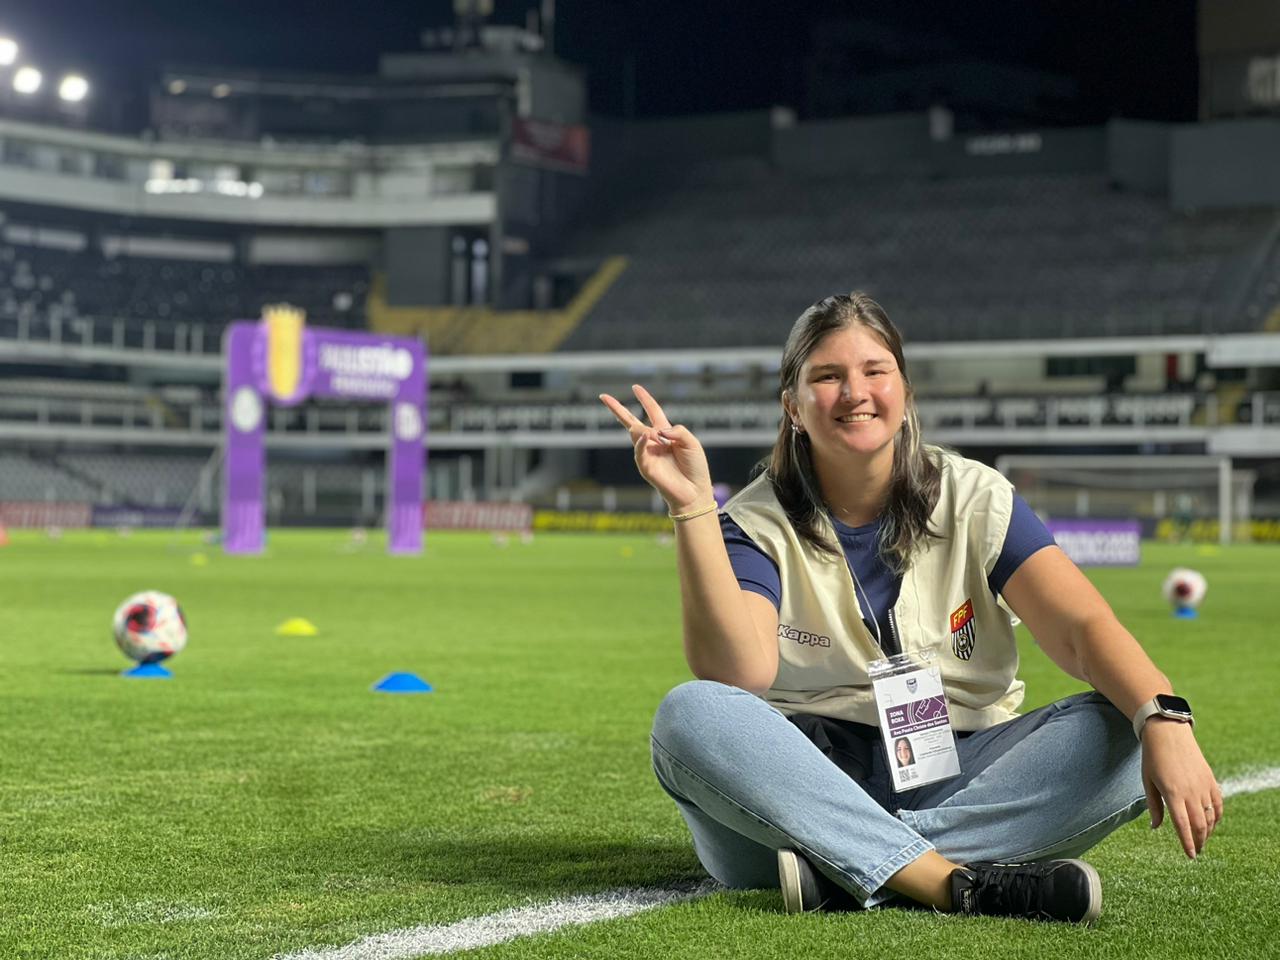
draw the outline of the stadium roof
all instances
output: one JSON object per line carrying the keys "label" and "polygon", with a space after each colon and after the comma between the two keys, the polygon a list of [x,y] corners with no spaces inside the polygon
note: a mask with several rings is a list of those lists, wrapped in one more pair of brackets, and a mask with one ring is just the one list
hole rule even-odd
{"label": "stadium roof", "polygon": [[[989,61],[1066,76],[1080,84],[1077,124],[1117,116],[1167,120],[1194,119],[1196,82],[1195,0],[1138,0],[1121,6],[1107,0],[1075,0],[1071,5],[1038,0],[999,0],[977,5],[938,0],[922,2],[816,0],[799,5],[763,0],[739,0],[733,5],[645,0],[557,0],[553,44],[557,55],[585,67],[591,79],[593,112],[614,115],[654,116],[803,104],[805,79],[813,52],[849,35],[872,37],[884,63],[898,68],[936,64],[942,58]],[[16,36],[25,50],[58,68],[79,68],[96,81],[145,87],[165,62],[212,63],[251,69],[374,73],[380,53],[419,50],[422,32],[450,25],[452,4],[389,0],[360,7],[286,0],[264,5],[221,0],[178,6],[127,0],[112,5],[93,0],[16,0],[0,16],[0,32]],[[495,0],[494,23],[525,25],[546,0]]]}

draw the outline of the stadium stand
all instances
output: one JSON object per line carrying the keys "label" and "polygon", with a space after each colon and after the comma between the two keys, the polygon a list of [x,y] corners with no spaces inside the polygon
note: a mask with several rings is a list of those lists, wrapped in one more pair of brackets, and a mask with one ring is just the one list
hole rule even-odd
{"label": "stadium stand", "polygon": [[91,502],[97,499],[97,492],[93,486],[56,467],[45,464],[23,455],[2,452],[0,459],[0,499],[14,501],[72,501]]}
{"label": "stadium stand", "polygon": [[97,494],[93,499],[98,502],[138,506],[170,507],[183,505],[195,489],[206,457],[156,454],[152,455],[122,455],[106,453],[61,453],[55,459],[57,468],[96,488]]}
{"label": "stadium stand", "polygon": [[1273,210],[1238,210],[1183,214],[1172,211],[1166,199],[1113,190],[1104,176],[1090,175],[999,177],[941,180],[875,179],[805,180],[777,173],[762,159],[695,165],[681,182],[634,194],[569,243],[570,256],[595,251],[627,256],[630,266],[562,347],[571,350],[779,344],[797,314],[820,296],[861,287],[881,300],[910,341],[929,341],[1231,332],[1260,326],[1247,312],[1227,310],[1231,298],[1255,283],[1277,216]]}
{"label": "stadium stand", "polygon": [[1267,240],[1265,254],[1260,258],[1261,266],[1256,272],[1252,288],[1248,290],[1243,300],[1244,304],[1243,312],[1253,326],[1272,332],[1280,332],[1280,221],[1278,221]]}
{"label": "stadium stand", "polygon": [[[209,472],[209,453],[53,452],[31,449],[24,453],[6,452],[0,455],[0,501],[72,501],[110,507],[179,509],[190,504],[203,514],[214,512],[222,478],[216,466]],[[277,512],[286,511],[294,518],[321,517],[348,519],[359,515],[364,501],[375,500],[384,483],[383,467],[338,461],[284,461],[273,458],[266,482]],[[304,490],[311,487],[311,503],[304,506]]]}
{"label": "stadium stand", "polygon": [[[169,330],[178,324],[201,324],[214,334],[232,319],[258,317],[264,304],[284,301],[303,307],[316,325],[363,328],[370,273],[367,266],[256,266],[129,256],[107,257],[88,249],[76,252],[0,243],[0,334],[11,335],[21,326],[33,336],[47,336],[52,327],[86,318],[109,321],[124,318],[126,346],[139,340],[145,323]],[[216,348],[217,338],[205,335],[210,346]]]}

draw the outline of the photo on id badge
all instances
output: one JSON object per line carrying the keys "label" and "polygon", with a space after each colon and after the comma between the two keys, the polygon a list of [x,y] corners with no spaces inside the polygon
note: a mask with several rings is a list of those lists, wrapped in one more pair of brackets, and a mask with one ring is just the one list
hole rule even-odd
{"label": "photo on id badge", "polygon": [[901,770],[900,779],[905,779],[907,775],[905,768],[914,766],[915,762],[914,752],[909,737],[899,737],[895,742],[895,756],[897,763],[897,767]]}

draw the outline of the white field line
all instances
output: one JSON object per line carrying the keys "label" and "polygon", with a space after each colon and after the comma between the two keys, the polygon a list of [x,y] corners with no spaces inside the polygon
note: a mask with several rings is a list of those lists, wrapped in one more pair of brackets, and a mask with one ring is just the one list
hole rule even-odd
{"label": "white field line", "polygon": [[1280,788],[1280,767],[1273,767],[1230,778],[1220,783],[1224,798],[1236,795],[1247,794],[1272,789]]}
{"label": "white field line", "polygon": [[[630,888],[574,897],[467,919],[449,924],[422,926],[375,935],[342,947],[311,949],[285,955],[278,955],[272,960],[410,960],[417,957],[444,954],[502,943],[523,936],[551,932],[565,927],[624,917],[662,906],[698,898],[723,888],[713,880],[698,884],[664,889]],[[1256,771],[1220,782],[1224,798],[1280,788],[1280,766]]]}
{"label": "white field line", "polygon": [[625,917],[654,908],[701,897],[723,888],[713,880],[687,886],[663,889],[630,888],[574,897],[467,919],[449,924],[414,927],[371,936],[343,947],[307,950],[287,955],[277,955],[276,960],[400,960],[484,947],[523,936],[554,931],[563,927]]}

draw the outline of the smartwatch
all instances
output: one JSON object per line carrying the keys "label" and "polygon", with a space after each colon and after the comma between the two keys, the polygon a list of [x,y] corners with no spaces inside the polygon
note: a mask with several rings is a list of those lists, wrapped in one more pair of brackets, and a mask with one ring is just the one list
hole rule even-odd
{"label": "smartwatch", "polygon": [[1181,697],[1170,694],[1159,694],[1138,709],[1133,718],[1133,728],[1136,737],[1141,740],[1142,731],[1147,720],[1154,716],[1158,716],[1194,725],[1194,718],[1188,701]]}

